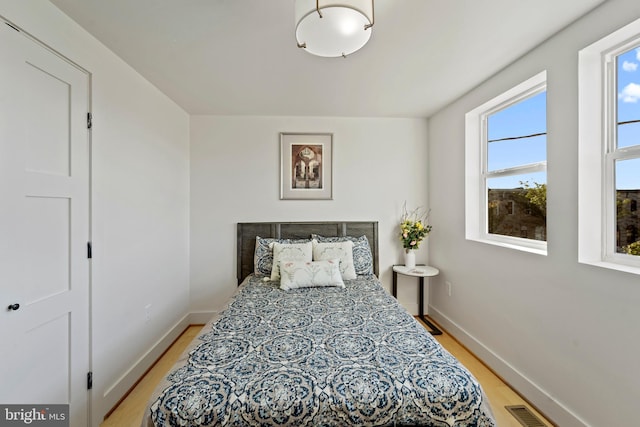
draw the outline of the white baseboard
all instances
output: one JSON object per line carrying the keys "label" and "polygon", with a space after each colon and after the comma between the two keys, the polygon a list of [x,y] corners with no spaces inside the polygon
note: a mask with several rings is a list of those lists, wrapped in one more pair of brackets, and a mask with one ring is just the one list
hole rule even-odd
{"label": "white baseboard", "polygon": [[201,312],[193,312],[188,315],[189,319],[189,324],[194,325],[198,325],[205,324],[218,312],[210,311],[205,311]]}
{"label": "white baseboard", "polygon": [[216,312],[193,312],[185,315],[177,322],[142,356],[104,393],[103,398],[102,407],[109,411],[115,406],[147,371],[185,330],[190,325],[205,324]]}
{"label": "white baseboard", "polygon": [[514,389],[533,405],[542,414],[556,425],[565,427],[589,427],[586,423],[559,402],[499,356],[493,352],[465,330],[430,304],[429,309],[429,316],[466,347],[479,359],[502,378],[510,387]]}

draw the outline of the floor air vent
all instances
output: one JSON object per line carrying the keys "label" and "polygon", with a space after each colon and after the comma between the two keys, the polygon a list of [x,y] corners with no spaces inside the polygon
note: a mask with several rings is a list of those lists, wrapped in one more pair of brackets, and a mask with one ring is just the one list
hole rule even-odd
{"label": "floor air vent", "polygon": [[546,427],[546,425],[534,414],[526,406],[520,405],[515,405],[511,406],[504,406],[518,421],[522,426],[527,427]]}

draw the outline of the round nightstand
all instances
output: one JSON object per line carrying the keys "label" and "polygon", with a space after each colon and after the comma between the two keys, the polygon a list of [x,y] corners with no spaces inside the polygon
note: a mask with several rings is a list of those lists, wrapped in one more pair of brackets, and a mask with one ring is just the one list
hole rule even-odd
{"label": "round nightstand", "polygon": [[439,275],[439,270],[434,267],[423,265],[416,265],[416,267],[408,268],[403,265],[393,265],[393,283],[392,292],[393,296],[397,298],[397,275],[400,274],[405,276],[418,277],[419,279],[419,316],[421,320],[431,328],[433,335],[441,335],[442,333],[436,326],[425,317],[424,312],[424,278]]}

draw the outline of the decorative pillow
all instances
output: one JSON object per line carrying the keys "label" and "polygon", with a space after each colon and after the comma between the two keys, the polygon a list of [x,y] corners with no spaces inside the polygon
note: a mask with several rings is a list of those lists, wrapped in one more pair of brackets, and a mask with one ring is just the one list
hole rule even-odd
{"label": "decorative pillow", "polygon": [[254,274],[262,274],[271,275],[273,264],[273,250],[270,245],[275,242],[280,243],[301,243],[310,242],[310,239],[287,239],[265,238],[257,236],[254,255]]}
{"label": "decorative pillow", "polygon": [[316,240],[312,240],[313,248],[313,261],[337,259],[340,261],[339,266],[343,280],[355,279],[357,277],[353,262],[353,242],[349,241],[339,242],[325,242],[321,243]]}
{"label": "decorative pillow", "polygon": [[328,237],[312,234],[311,238],[316,240],[319,242],[338,242],[351,241],[354,243],[352,252],[355,271],[357,275],[370,275],[374,274],[373,263],[373,255],[367,238],[365,235],[358,237],[347,236],[337,237]]}
{"label": "decorative pillow", "polygon": [[273,264],[271,274],[271,281],[280,281],[280,265],[281,261],[312,261],[312,251],[313,247],[311,242],[301,243],[283,243],[273,242],[271,245],[273,249]]}
{"label": "decorative pillow", "polygon": [[333,260],[313,261],[281,261],[280,266],[280,272],[281,276],[280,285],[280,289],[287,290],[308,287],[327,287],[325,286],[345,287],[339,268],[339,259],[331,259]]}

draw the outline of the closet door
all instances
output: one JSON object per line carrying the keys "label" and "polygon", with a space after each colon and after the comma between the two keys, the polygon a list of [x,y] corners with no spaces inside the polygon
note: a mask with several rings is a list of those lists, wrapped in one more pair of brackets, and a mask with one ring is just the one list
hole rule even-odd
{"label": "closet door", "polygon": [[5,404],[70,404],[71,426],[88,426],[88,404],[87,375],[89,371],[89,301],[90,269],[87,251],[90,211],[89,183],[90,141],[87,119],[89,104],[89,77],[87,73],[0,19],[0,176],[0,379],[0,403]]}

